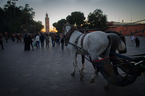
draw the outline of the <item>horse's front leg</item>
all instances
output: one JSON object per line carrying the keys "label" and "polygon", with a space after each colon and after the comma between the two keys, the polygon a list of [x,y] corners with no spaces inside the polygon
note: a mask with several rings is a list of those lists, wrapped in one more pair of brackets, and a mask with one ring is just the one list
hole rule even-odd
{"label": "horse's front leg", "polygon": [[78,69],[80,74],[80,79],[81,81],[84,77],[82,73],[79,69],[77,65],[77,54],[74,54],[73,57],[74,62],[73,63],[74,69],[72,73],[71,74],[73,77],[75,74],[76,69]]}
{"label": "horse's front leg", "polygon": [[73,54],[72,52],[73,63],[74,69],[72,73],[71,74],[73,77],[75,74],[75,73],[77,66],[77,54]]}

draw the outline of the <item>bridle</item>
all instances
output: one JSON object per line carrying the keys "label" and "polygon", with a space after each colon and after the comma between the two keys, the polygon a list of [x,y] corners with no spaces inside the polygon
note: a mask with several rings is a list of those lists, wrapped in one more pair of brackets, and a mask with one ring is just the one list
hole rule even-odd
{"label": "bridle", "polygon": [[[69,41],[71,34],[75,31],[73,30],[77,30],[77,28],[72,26],[68,24],[64,25],[63,29],[65,33],[66,31],[68,33],[64,34],[65,45],[66,44],[67,45]],[[67,26],[67,25],[71,27],[71,28],[68,32],[67,31],[65,27]]]}

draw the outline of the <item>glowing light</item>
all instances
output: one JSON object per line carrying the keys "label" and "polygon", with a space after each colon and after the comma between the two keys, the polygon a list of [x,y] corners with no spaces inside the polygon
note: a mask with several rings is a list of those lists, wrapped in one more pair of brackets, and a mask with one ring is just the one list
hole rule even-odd
{"label": "glowing light", "polygon": [[[51,27],[50,32],[58,32],[55,28]],[[41,28],[41,32],[46,32],[45,27],[42,29]]]}
{"label": "glowing light", "polygon": [[45,28],[44,28],[40,30],[43,32],[46,32]]}

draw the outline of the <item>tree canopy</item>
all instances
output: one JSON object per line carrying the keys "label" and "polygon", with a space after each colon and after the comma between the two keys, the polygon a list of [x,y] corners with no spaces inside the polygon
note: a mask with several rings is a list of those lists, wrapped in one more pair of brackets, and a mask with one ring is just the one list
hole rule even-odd
{"label": "tree canopy", "polygon": [[36,33],[40,31],[41,31],[41,29],[45,26],[43,26],[41,21],[38,21],[38,22],[34,20],[33,19],[35,15],[35,11],[34,13],[33,8],[31,8],[30,9],[29,4],[25,4],[24,8],[23,6],[21,6],[17,7],[13,1],[7,1],[7,4],[4,5],[4,8],[0,8],[0,22],[1,20],[0,27],[0,32],[2,33],[6,32],[11,33]]}
{"label": "tree canopy", "polygon": [[85,18],[84,13],[77,11],[73,12],[72,12],[70,16],[69,14],[66,18],[67,22],[68,22],[73,25],[75,24],[79,26],[81,26],[82,23],[83,25]]}
{"label": "tree canopy", "polygon": [[106,27],[107,17],[108,16],[102,13],[104,12],[100,9],[96,9],[93,13],[89,13],[88,18],[88,27],[91,28],[101,28]]}
{"label": "tree canopy", "polygon": [[58,32],[59,33],[61,33],[63,29],[63,25],[67,22],[66,21],[65,19],[62,19],[57,22],[53,23],[53,25],[56,29]]}
{"label": "tree canopy", "polygon": [[[73,25],[76,24],[77,26],[81,26],[83,28],[88,28],[92,29],[97,28],[105,29],[106,27],[107,17],[108,16],[102,13],[104,12],[100,9],[95,9],[97,10],[93,10],[95,11],[91,13],[91,11],[89,14],[86,21],[85,18],[87,18],[83,15],[85,14],[79,11],[72,12],[70,16],[69,14],[66,18],[66,19],[67,20],[63,19],[64,22],[63,23],[67,22],[68,23]],[[55,30],[59,30],[59,32],[62,32],[62,28],[58,28],[63,26],[62,23],[57,23],[63,20],[59,20],[58,22],[53,23],[53,26],[57,29]]]}

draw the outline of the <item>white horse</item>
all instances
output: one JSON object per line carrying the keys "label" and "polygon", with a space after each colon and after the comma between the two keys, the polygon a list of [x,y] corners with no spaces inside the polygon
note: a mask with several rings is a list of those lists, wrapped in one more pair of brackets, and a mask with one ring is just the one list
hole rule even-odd
{"label": "white horse", "polygon": [[[84,34],[79,31],[76,29],[73,28],[75,27],[68,24],[65,24],[63,28],[64,33],[65,37],[65,42],[67,43],[67,47],[69,50],[71,54],[73,61],[74,69],[71,75],[74,75],[77,68],[77,54],[85,55],[89,55],[90,57],[90,61],[94,61],[99,59],[99,57],[104,58],[109,57],[109,53],[111,49],[112,45],[114,47],[113,49],[115,50],[122,51],[126,50],[126,47],[124,43],[120,38],[119,36],[113,33],[106,33],[101,31],[91,32],[93,33]],[[93,83],[97,72],[97,68],[94,66],[95,71],[91,78],[90,82]],[[82,66],[81,70],[79,70],[81,78],[80,76],[80,79],[84,78],[83,77],[83,73],[82,75],[84,68],[84,64],[82,64]]]}

